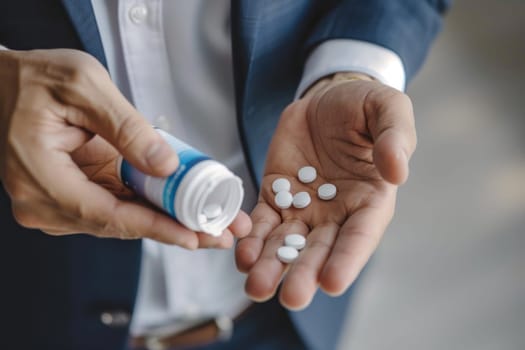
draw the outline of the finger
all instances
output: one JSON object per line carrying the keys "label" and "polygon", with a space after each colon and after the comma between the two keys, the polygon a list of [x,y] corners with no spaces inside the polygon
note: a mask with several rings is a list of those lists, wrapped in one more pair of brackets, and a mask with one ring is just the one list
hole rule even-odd
{"label": "finger", "polygon": [[[97,202],[104,202],[105,204],[95,207],[91,206],[85,209],[85,220],[91,222],[96,222],[94,234],[107,235],[116,238],[126,239],[147,238],[168,244],[177,245],[187,249],[193,250],[198,247],[198,238],[197,234],[178,223],[170,217],[163,213],[137,203],[118,200],[105,190],[95,185],[90,184],[83,189],[86,193],[92,190],[93,194],[90,199]],[[101,212],[106,209],[112,216],[105,215]],[[98,193],[94,193],[95,189],[102,189]],[[112,198],[103,198],[107,195]]]}
{"label": "finger", "polygon": [[409,155],[405,149],[408,147],[402,145],[404,144],[403,135],[394,130],[387,130],[380,135],[374,146],[373,153],[374,164],[375,164],[381,175],[385,180],[393,184],[401,184],[407,181],[409,173]]}
{"label": "finger", "polygon": [[380,173],[385,180],[395,184],[400,184],[407,180],[408,174],[408,162],[415,149],[417,141],[412,105],[411,101],[407,96],[387,87],[369,94],[365,104],[365,109],[371,134],[374,140],[374,148],[373,152],[374,162]]}
{"label": "finger", "polygon": [[252,228],[252,222],[248,214],[243,211],[240,211],[237,216],[234,220],[230,225],[229,230],[235,237],[240,238],[247,236],[250,232]]}
{"label": "finger", "polygon": [[[66,107],[66,120],[72,124],[86,129],[94,133],[99,134],[109,142],[133,165],[143,172],[155,176],[166,176],[175,171],[178,165],[178,158],[176,153],[152,127],[147,121],[126,99],[112,82],[107,74],[102,74],[99,68],[90,68],[78,73],[83,77],[74,81],[61,90],[60,97],[70,107]],[[86,75],[92,72],[92,77]]]}
{"label": "finger", "polygon": [[67,230],[55,229],[41,229],[41,231],[47,234],[52,236],[56,236],[67,235],[68,233],[68,231]]}
{"label": "finger", "polygon": [[284,223],[278,226],[265,241],[263,250],[259,258],[250,271],[246,281],[245,288],[247,295],[255,301],[266,301],[274,295],[283,274],[287,265],[281,262],[277,256],[277,249],[283,245],[285,235],[291,233],[299,233],[305,236],[308,232],[308,226],[301,221],[296,220]]}
{"label": "finger", "polygon": [[[170,244],[175,244],[190,249],[197,249],[198,239],[196,234],[179,224],[171,218],[164,214],[135,202],[120,201],[105,189],[89,181],[81,171],[72,164],[66,165],[60,164],[52,164],[41,173],[42,179],[48,190],[53,196],[63,211],[76,220],[83,229],[87,227],[87,232],[100,236],[120,238],[138,238],[145,237]],[[61,173],[62,178],[67,180],[56,184],[56,169],[64,169]],[[52,163],[64,155],[60,154],[49,158]]]}
{"label": "finger", "polygon": [[370,207],[366,207],[359,210],[351,215],[340,229],[331,253],[322,270],[320,276],[320,286],[327,294],[334,295],[340,295],[350,286],[357,277],[377,247],[387,225],[391,219],[393,212],[393,202],[391,206]]}
{"label": "finger", "polygon": [[35,198],[30,202],[24,202],[12,201],[11,204],[12,213],[16,221],[22,226],[33,229],[38,229],[46,233],[49,233],[54,235],[71,233],[76,231],[73,230],[74,225],[70,225],[71,221],[70,217],[59,211],[52,203],[40,202]]}
{"label": "finger", "polygon": [[232,247],[234,240],[232,232],[228,229],[225,229],[220,236],[216,237],[206,233],[201,232],[197,233],[199,241],[199,248],[215,248],[224,249]]}
{"label": "finger", "polygon": [[235,254],[237,268],[242,272],[248,272],[259,257],[263,248],[265,239],[281,222],[281,216],[265,203],[259,201],[251,215],[253,224],[251,231],[247,236],[238,241]]}
{"label": "finger", "polygon": [[79,146],[83,145],[90,141],[94,136],[94,134],[88,132],[84,129],[68,125],[62,128],[56,132],[49,130],[48,135],[54,140],[56,145],[56,149],[69,153],[75,152]]}
{"label": "finger", "polygon": [[319,283],[319,276],[326,261],[331,251],[339,229],[338,224],[332,223],[317,227],[308,235],[306,246],[301,252],[298,258],[291,265],[282,284],[280,291],[280,301],[282,305],[291,310],[299,310],[308,306],[317,290]]}

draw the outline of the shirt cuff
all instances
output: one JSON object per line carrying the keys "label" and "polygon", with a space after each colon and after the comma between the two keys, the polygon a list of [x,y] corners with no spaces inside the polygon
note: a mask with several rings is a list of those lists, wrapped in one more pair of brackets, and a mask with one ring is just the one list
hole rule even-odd
{"label": "shirt cuff", "polygon": [[388,49],[372,43],[357,40],[347,39],[332,39],[324,42],[315,48],[309,56],[306,62],[302,78],[296,93],[296,98],[298,98],[314,83],[321,78],[338,72],[353,71],[366,74],[387,85],[404,92],[406,76],[404,67],[400,57],[395,53]]}

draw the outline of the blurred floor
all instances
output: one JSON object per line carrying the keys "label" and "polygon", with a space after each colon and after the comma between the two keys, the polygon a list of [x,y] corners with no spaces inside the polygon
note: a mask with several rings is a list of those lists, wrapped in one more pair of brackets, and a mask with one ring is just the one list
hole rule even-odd
{"label": "blurred floor", "polygon": [[407,91],[414,101],[418,132],[418,149],[411,164],[411,175],[408,183],[400,189],[396,215],[360,286],[341,349],[364,350],[389,349],[477,349],[525,349],[525,38],[525,1],[457,0],[446,20],[444,30],[435,45],[425,66]]}

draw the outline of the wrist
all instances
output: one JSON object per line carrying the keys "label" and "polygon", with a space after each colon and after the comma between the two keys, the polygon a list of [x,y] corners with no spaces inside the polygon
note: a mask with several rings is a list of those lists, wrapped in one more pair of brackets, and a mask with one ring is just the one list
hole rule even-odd
{"label": "wrist", "polygon": [[330,85],[335,84],[339,84],[343,82],[356,81],[374,81],[375,79],[371,76],[364,73],[358,72],[354,72],[350,71],[348,72],[339,72],[323,77],[312,84],[304,93],[303,97],[306,97],[324,89]]}

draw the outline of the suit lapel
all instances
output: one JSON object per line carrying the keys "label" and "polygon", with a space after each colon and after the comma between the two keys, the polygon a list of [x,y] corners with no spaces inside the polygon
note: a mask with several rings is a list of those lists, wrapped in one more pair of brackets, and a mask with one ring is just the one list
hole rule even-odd
{"label": "suit lapel", "polygon": [[92,1],[61,0],[73,24],[83,46],[85,51],[96,57],[105,67],[106,65],[106,61],[103,47],[91,2]]}

